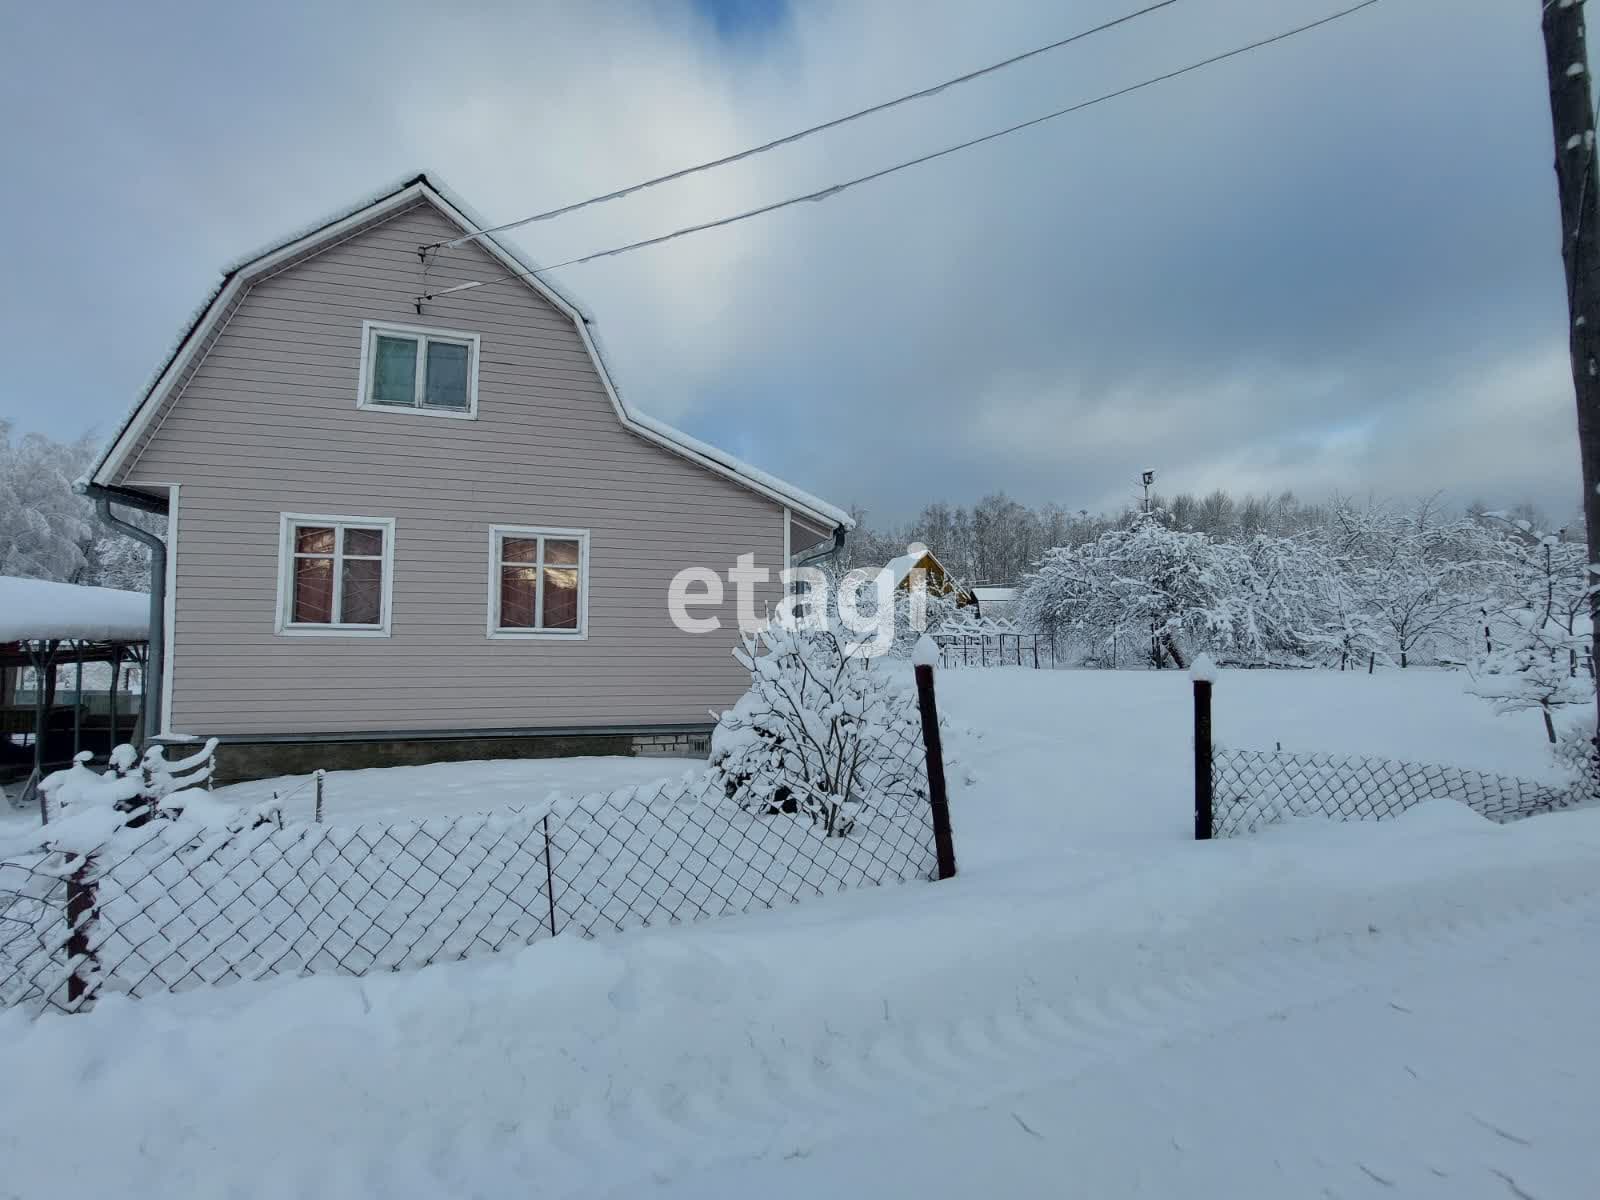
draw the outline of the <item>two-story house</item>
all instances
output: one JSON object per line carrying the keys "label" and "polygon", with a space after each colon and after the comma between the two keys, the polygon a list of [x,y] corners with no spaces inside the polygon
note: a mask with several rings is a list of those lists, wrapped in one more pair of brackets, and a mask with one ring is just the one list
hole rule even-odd
{"label": "two-story house", "polygon": [[125,504],[165,513],[169,527],[153,592],[161,736],[221,738],[221,774],[236,779],[310,768],[509,755],[700,750],[715,711],[734,702],[749,680],[729,653],[737,633],[734,594],[696,616],[721,615],[719,633],[686,633],[668,616],[668,584],[687,565],[723,572],[745,553],[772,573],[763,598],[779,597],[778,568],[827,550],[851,523],[845,512],[635,411],[616,389],[584,313],[435,182],[423,176],[233,265],[92,470],[88,490],[108,513]]}

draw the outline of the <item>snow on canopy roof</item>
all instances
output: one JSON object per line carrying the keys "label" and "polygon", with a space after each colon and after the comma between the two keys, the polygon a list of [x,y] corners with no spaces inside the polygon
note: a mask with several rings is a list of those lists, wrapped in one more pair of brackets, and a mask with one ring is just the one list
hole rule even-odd
{"label": "snow on canopy roof", "polygon": [[147,593],[0,575],[0,644],[26,640],[145,641],[148,637],[149,597]]}
{"label": "snow on canopy roof", "polygon": [[985,602],[994,603],[1003,603],[1015,601],[1017,593],[1017,589],[1013,587],[984,587],[980,586],[972,589],[974,595],[980,604]]}

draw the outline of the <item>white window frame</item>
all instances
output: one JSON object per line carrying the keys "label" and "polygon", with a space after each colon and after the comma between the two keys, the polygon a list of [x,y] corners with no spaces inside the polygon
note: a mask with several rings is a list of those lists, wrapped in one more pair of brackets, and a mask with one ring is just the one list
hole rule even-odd
{"label": "white window frame", "polygon": [[[283,636],[358,637],[390,637],[391,627],[396,522],[394,518],[320,514],[280,513],[280,533],[275,632]],[[343,533],[348,528],[381,530],[384,536],[380,618],[378,625],[332,623],[297,623],[292,621],[294,593],[294,564],[296,556],[293,531],[300,526],[326,526],[335,529],[332,612],[338,615],[342,599]],[[306,555],[310,557],[331,557],[327,555]]]}
{"label": "white window frame", "polygon": [[[586,641],[588,630],[590,531],[585,529],[503,525],[494,525],[489,528],[488,556],[487,634],[490,639]],[[502,628],[500,624],[500,594],[501,544],[504,537],[528,538],[536,537],[541,539],[537,562],[543,568],[543,539],[570,540],[579,542],[579,577],[578,624],[576,629]],[[536,619],[543,614],[542,577],[536,595]]]}
{"label": "white window frame", "polygon": [[[358,408],[366,410],[417,414],[452,419],[476,420],[478,404],[478,372],[480,352],[480,336],[474,333],[367,320],[362,324],[362,348],[358,385]],[[418,344],[414,390],[415,404],[407,405],[374,402],[369,397],[375,374],[374,367],[378,334],[416,340]],[[468,345],[467,409],[462,410],[426,406],[422,401],[425,395],[427,344],[430,340]]]}

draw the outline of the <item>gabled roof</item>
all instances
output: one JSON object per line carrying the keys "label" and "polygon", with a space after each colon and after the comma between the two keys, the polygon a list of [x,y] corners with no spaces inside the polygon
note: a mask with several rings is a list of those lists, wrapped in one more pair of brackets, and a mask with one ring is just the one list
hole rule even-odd
{"label": "gabled roof", "polygon": [[[476,234],[488,226],[437,180],[420,173],[375,196],[299,230],[224,268],[223,279],[193,318],[159,370],[96,461],[87,478],[93,483],[107,486],[180,385],[186,371],[230,306],[260,277],[308,255],[351,232],[400,212],[423,199],[467,233]],[[483,233],[475,239],[493,257],[572,321],[620,421],[633,433],[786,506],[797,515],[828,528],[853,528],[854,522],[845,511],[631,407],[622,397],[605,363],[591,319],[575,300],[536,274],[537,267],[507,241]]]}
{"label": "gabled roof", "polygon": [[928,559],[937,560],[925,549],[898,556],[889,560],[879,572],[879,578],[888,576],[890,590],[898,587],[905,582],[913,569]]}
{"label": "gabled roof", "polygon": [[931,577],[930,585],[933,590],[942,594],[948,590],[970,598],[971,592],[953,580],[944,566],[932,552],[921,542],[913,542],[908,548],[908,552],[889,560],[876,576],[879,582],[887,578],[887,590],[895,590],[903,585],[914,569],[920,567],[928,571]]}

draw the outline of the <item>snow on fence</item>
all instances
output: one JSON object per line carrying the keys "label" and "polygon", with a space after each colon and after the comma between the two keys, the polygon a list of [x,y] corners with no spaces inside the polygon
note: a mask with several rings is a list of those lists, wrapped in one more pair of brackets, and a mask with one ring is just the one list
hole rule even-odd
{"label": "snow on fence", "polygon": [[1499,824],[1569,807],[1578,802],[1574,792],[1518,778],[1451,767],[1354,756],[1273,751],[1218,750],[1213,753],[1213,836],[1247,835],[1265,825],[1293,816],[1313,815],[1342,820],[1379,820],[1392,817],[1428,799],[1453,799]]}
{"label": "snow on fence", "polygon": [[1577,787],[1559,788],[1519,778],[1452,767],[1346,755],[1225,749],[1214,746],[1211,736],[1211,700],[1214,671],[1208,661],[1194,670],[1195,838],[1242,836],[1295,816],[1318,816],[1338,820],[1380,820],[1392,817],[1433,798],[1456,800],[1493,822],[1505,823],[1573,806],[1583,799]]}
{"label": "snow on fence", "polygon": [[362,974],[411,968],[527,944],[568,931],[582,936],[749,911],[860,886],[932,878],[937,866],[928,792],[860,810],[847,836],[830,836],[805,813],[760,813],[741,809],[705,778],[550,801],[546,806],[476,816],[357,827],[236,821],[224,829],[161,819],[117,830],[83,853],[58,846],[0,861],[0,1005],[73,1011],[107,992],[136,996],[280,974]]}

